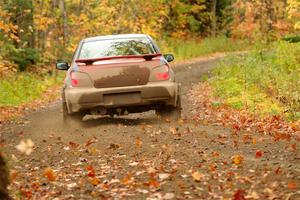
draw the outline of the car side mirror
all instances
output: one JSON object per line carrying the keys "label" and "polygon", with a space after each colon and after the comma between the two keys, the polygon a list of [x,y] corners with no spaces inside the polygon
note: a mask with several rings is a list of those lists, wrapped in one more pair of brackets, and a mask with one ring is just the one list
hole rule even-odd
{"label": "car side mirror", "polygon": [[172,62],[174,59],[174,55],[172,54],[165,54],[164,57],[168,62]]}
{"label": "car side mirror", "polygon": [[61,70],[68,70],[70,66],[69,65],[67,62],[63,61],[60,61],[56,63],[56,69]]}

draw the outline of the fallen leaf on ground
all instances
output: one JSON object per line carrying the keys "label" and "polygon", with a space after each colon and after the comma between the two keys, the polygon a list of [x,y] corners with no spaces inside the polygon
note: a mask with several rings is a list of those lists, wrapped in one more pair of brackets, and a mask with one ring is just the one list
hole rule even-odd
{"label": "fallen leaf on ground", "polygon": [[163,199],[170,200],[168,199],[173,199],[175,196],[175,194],[173,193],[166,193],[163,197]]}
{"label": "fallen leaf on ground", "polygon": [[53,170],[49,167],[45,169],[44,172],[44,176],[50,181],[55,181],[56,180],[56,176]]}
{"label": "fallen leaf on ground", "polygon": [[129,166],[137,166],[139,163],[135,161],[131,161],[129,164]]}
{"label": "fallen leaf on ground", "polygon": [[257,192],[254,191],[252,192],[245,197],[247,199],[260,199],[259,194],[258,196]]}
{"label": "fallen leaf on ground", "polygon": [[149,167],[147,170],[148,173],[151,174],[156,173],[156,171],[153,167]]}
{"label": "fallen leaf on ground", "polygon": [[236,155],[232,157],[232,162],[236,165],[240,165],[242,163],[243,159],[244,158],[240,155]]}
{"label": "fallen leaf on ground", "polygon": [[69,146],[73,148],[76,148],[80,145],[74,142],[70,141],[69,144]]}
{"label": "fallen leaf on ground", "polygon": [[297,149],[297,145],[295,143],[291,145],[291,149],[294,151],[298,150]]}
{"label": "fallen leaf on ground", "polygon": [[172,134],[175,135],[177,132],[176,128],[174,127],[172,127],[169,129]]}
{"label": "fallen leaf on ground", "polygon": [[161,173],[157,176],[159,176],[160,181],[163,181],[169,178],[170,176],[170,174],[165,173]]}
{"label": "fallen leaf on ground", "polygon": [[96,138],[92,138],[88,140],[85,145],[87,147],[91,145],[92,144],[97,142],[97,139]]}
{"label": "fallen leaf on ground", "polygon": [[121,181],[122,184],[127,185],[131,183],[133,178],[132,174],[130,173],[128,173]]}
{"label": "fallen leaf on ground", "polygon": [[11,183],[12,182],[16,179],[19,174],[19,172],[15,170],[10,170],[9,175]]}
{"label": "fallen leaf on ground", "polygon": [[95,177],[95,171],[93,167],[94,166],[90,166],[90,165],[86,167],[86,169],[88,172],[87,176],[88,175],[90,177]]}
{"label": "fallen leaf on ground", "polygon": [[67,185],[67,188],[70,189],[77,187],[77,183],[71,183]]}
{"label": "fallen leaf on ground", "polygon": [[275,171],[275,172],[277,175],[282,173],[282,171],[281,167],[278,167]]}
{"label": "fallen leaf on ground", "polygon": [[296,189],[297,188],[297,184],[294,182],[289,182],[288,184],[288,188],[291,189]]}
{"label": "fallen leaf on ground", "polygon": [[135,144],[137,148],[140,148],[142,146],[142,142],[140,138],[138,136],[135,141]]}
{"label": "fallen leaf on ground", "polygon": [[262,157],[263,153],[263,152],[258,150],[258,152],[257,150],[255,155],[257,159],[258,158]]}
{"label": "fallen leaf on ground", "polygon": [[198,182],[202,180],[201,179],[205,176],[197,171],[193,173],[192,176],[194,180]]}
{"label": "fallen leaf on ground", "polygon": [[233,197],[233,200],[246,200],[245,195],[245,191],[239,189],[239,190],[236,191]]}
{"label": "fallen leaf on ground", "polygon": [[99,183],[100,185],[100,180],[98,178],[94,177],[95,178],[90,178],[89,181],[92,185],[97,186]]}
{"label": "fallen leaf on ground", "polygon": [[148,185],[150,187],[159,187],[159,185],[160,185],[158,181],[153,178],[152,178],[148,181],[149,182],[145,184]]}
{"label": "fallen leaf on ground", "polygon": [[212,154],[214,157],[218,157],[220,154],[217,152],[212,152]]}

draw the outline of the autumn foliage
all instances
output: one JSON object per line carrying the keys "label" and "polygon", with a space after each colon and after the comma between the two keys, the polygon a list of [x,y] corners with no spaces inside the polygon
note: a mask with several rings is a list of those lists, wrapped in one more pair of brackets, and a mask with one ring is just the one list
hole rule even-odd
{"label": "autumn foliage", "polygon": [[252,0],[216,1],[200,0],[192,1],[174,0],[170,1],[164,0],[147,1],[143,0],[134,0],[130,1],[112,0],[95,1],[89,0],[80,1],[76,0],[31,0],[25,1],[14,0],[0,2],[0,60],[0,71],[11,71],[17,69],[22,71],[37,65],[42,66],[52,63],[57,59],[69,58],[75,49],[78,42],[83,38],[90,36],[120,33],[146,33],[157,39],[169,37],[184,40],[191,37],[203,37],[224,34],[238,38],[244,38],[254,41],[260,38],[270,40],[288,33],[291,33],[299,28],[299,2],[295,0],[284,1],[280,0],[273,1],[267,0],[256,1]]}

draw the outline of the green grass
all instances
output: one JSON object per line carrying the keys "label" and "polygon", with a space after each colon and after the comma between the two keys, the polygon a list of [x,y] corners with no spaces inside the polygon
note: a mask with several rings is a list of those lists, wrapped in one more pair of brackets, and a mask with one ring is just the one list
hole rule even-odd
{"label": "green grass", "polygon": [[249,41],[241,40],[235,40],[228,38],[224,36],[219,36],[215,38],[206,38],[202,40],[198,39],[189,39],[185,41],[182,40],[169,38],[158,42],[159,46],[160,46],[163,53],[173,53],[176,60],[185,60],[202,56],[218,52],[228,52],[245,50],[250,47]]}
{"label": "green grass", "polygon": [[237,109],[246,108],[251,112],[263,115],[269,115],[280,114],[285,116],[289,119],[294,120],[300,118],[300,43],[291,44],[291,43],[281,41],[273,43],[268,49],[263,49],[259,47],[244,56],[232,56],[224,60],[214,72],[214,77],[209,81],[213,87],[215,96],[222,98],[225,103]]}
{"label": "green grass", "polygon": [[40,75],[23,72],[21,73],[19,73],[12,77],[0,80],[0,106],[17,106],[24,103],[30,102],[36,99],[40,98],[44,91],[50,87],[58,84],[62,82],[63,74],[59,74],[57,77],[53,75]]}

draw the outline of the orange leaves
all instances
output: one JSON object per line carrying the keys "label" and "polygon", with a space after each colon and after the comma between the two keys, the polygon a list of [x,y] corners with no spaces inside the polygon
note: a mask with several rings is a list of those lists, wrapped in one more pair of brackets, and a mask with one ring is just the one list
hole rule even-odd
{"label": "orange leaves", "polygon": [[100,178],[99,180],[96,176],[95,178],[96,174],[94,167],[90,165],[88,165],[87,167],[86,165],[87,175],[89,178],[90,179],[88,179],[90,183],[94,186],[98,186],[96,185],[100,184]]}
{"label": "orange leaves", "polygon": [[97,142],[97,138],[95,137],[94,137],[90,139],[86,142],[85,147],[87,147],[91,145],[92,144]]}
{"label": "orange leaves", "polygon": [[232,157],[232,163],[234,163],[236,165],[240,165],[242,162],[244,158],[242,158],[244,157],[240,155],[236,155]]}
{"label": "orange leaves", "polygon": [[147,186],[156,188],[160,186],[160,184],[156,179],[152,177],[153,178],[148,179],[150,180],[143,185],[146,185]]}
{"label": "orange leaves", "polygon": [[131,183],[132,183],[133,179],[134,179],[131,173],[129,173],[126,175],[125,176],[121,181],[122,184],[127,185]]}
{"label": "orange leaves", "polygon": [[18,171],[14,170],[10,170],[9,177],[10,177],[10,181],[12,182],[18,177],[19,173]]}
{"label": "orange leaves", "polygon": [[140,138],[138,136],[135,141],[135,145],[138,149],[139,148],[142,146],[142,142]]}
{"label": "orange leaves", "polygon": [[44,172],[44,176],[50,181],[55,181],[56,180],[56,176],[54,170],[49,167],[45,169]]}
{"label": "orange leaves", "polygon": [[87,176],[90,177],[95,177],[95,172],[94,168],[90,165],[86,167],[86,169],[88,172]]}
{"label": "orange leaves", "polygon": [[298,187],[297,183],[292,181],[293,182],[289,182],[287,186],[288,188],[289,189],[294,190],[298,188]]}
{"label": "orange leaves", "polygon": [[95,177],[91,178],[90,177],[89,182],[94,186],[96,186],[100,184],[100,179],[99,179]]}
{"label": "orange leaves", "polygon": [[72,141],[70,141],[69,144],[70,147],[75,148],[79,147],[79,144],[76,143]]}
{"label": "orange leaves", "polygon": [[255,157],[258,158],[262,157],[263,153],[262,151],[258,150],[257,152],[256,150]]}
{"label": "orange leaves", "polygon": [[233,200],[246,200],[245,193],[245,191],[238,189],[240,190],[238,190],[234,193]]}
{"label": "orange leaves", "polygon": [[204,175],[197,171],[193,173],[192,174],[193,180],[197,182],[200,182],[204,176]]}
{"label": "orange leaves", "polygon": [[217,152],[212,152],[212,156],[217,157],[221,155]]}
{"label": "orange leaves", "polygon": [[294,151],[298,150],[297,149],[297,144],[295,143],[291,145],[291,149]]}
{"label": "orange leaves", "polygon": [[209,167],[210,171],[216,171],[217,169],[217,165],[215,164],[211,164]]}
{"label": "orange leaves", "polygon": [[[241,131],[245,131],[249,133],[254,132],[264,133],[268,133],[274,137],[276,141],[283,140],[287,140],[291,139],[291,134],[299,134],[300,130],[300,123],[298,122],[291,123],[284,119],[278,115],[274,116],[259,117],[251,113],[246,109],[237,110],[225,105],[219,107],[216,109],[210,103],[216,101],[212,94],[214,89],[207,83],[202,83],[193,87],[189,95],[191,100],[193,104],[197,105],[198,113],[192,118],[199,122],[204,122],[211,123],[225,126],[226,127],[230,127],[236,133]],[[244,142],[251,143],[251,139],[246,137]],[[258,139],[252,138],[252,143],[256,144]],[[204,113],[206,114],[199,114]]]}
{"label": "orange leaves", "polygon": [[279,175],[280,173],[281,175],[282,171],[281,167],[279,167],[275,170],[275,174]]}

